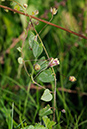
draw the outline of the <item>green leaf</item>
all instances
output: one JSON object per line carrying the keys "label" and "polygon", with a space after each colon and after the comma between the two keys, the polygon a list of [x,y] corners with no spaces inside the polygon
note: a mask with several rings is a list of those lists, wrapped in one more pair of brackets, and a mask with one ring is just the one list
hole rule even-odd
{"label": "green leaf", "polygon": [[21,57],[18,58],[18,63],[21,64],[23,64],[23,58]]}
{"label": "green leaf", "polygon": [[35,36],[33,32],[30,32],[29,35],[29,44],[32,49],[33,47],[34,44],[33,43]]}
{"label": "green leaf", "polygon": [[23,48],[19,47],[17,49],[20,53],[22,49]]}
{"label": "green leaf", "polygon": [[34,47],[31,49],[33,49],[33,53],[35,57],[39,57],[41,54],[43,50],[43,49],[42,45],[37,42],[34,40],[33,44],[34,42]]}
{"label": "green leaf", "polygon": [[24,129],[34,129],[34,127],[35,126],[31,125],[26,128]]}
{"label": "green leaf", "polygon": [[37,63],[41,66],[41,69],[39,70],[41,70],[47,67],[48,66],[48,62],[45,58],[44,56],[42,57],[41,57]]}
{"label": "green leaf", "polygon": [[34,126],[32,125],[28,126],[25,127],[20,129],[34,129]]}
{"label": "green leaf", "polygon": [[37,123],[34,129],[49,129],[47,128],[42,125],[41,126],[38,122],[38,125]]}
{"label": "green leaf", "polygon": [[32,125],[28,126],[25,127],[20,129],[34,129],[34,126]]}
{"label": "green leaf", "polygon": [[33,51],[33,53],[35,57],[36,58],[40,56],[43,50],[43,48],[41,44],[40,42],[40,44],[36,41],[35,40],[35,36],[31,31],[29,38],[29,44]]}
{"label": "green leaf", "polygon": [[39,74],[38,79],[43,82],[49,82],[47,83],[54,81],[54,75],[53,77],[52,72],[50,68],[46,70]]}
{"label": "green leaf", "polygon": [[53,113],[53,111],[51,109],[49,103],[47,106],[39,111],[39,116],[41,116],[41,117],[49,115]]}
{"label": "green leaf", "polygon": [[15,5],[14,8],[15,9],[18,11],[20,10],[20,6],[19,5]]}
{"label": "green leaf", "polygon": [[52,94],[51,94],[49,89],[46,89],[43,94],[41,98],[41,100],[48,102],[52,100],[53,97]]}
{"label": "green leaf", "polygon": [[41,119],[43,119],[45,125],[48,129],[52,129],[52,125],[53,127],[56,123],[57,122],[51,121],[50,120],[47,116],[45,116]]}

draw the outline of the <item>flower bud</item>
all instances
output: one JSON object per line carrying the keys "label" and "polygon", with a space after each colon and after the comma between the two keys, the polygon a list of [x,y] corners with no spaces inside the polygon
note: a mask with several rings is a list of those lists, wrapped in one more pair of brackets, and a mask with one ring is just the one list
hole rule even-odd
{"label": "flower bud", "polygon": [[62,113],[66,113],[65,109],[62,109],[61,111]]}
{"label": "flower bud", "polygon": [[34,69],[37,70],[35,71],[40,70],[41,66],[39,64],[35,64],[34,67]]}
{"label": "flower bud", "polygon": [[26,4],[27,3],[23,4],[24,8],[27,8],[29,6]]}
{"label": "flower bud", "polygon": [[35,21],[34,24],[37,25],[39,24],[39,21]]}
{"label": "flower bud", "polygon": [[40,13],[38,12],[40,11],[36,10],[32,12],[32,15],[38,15]]}
{"label": "flower bud", "polygon": [[21,57],[18,58],[18,63],[21,64],[23,64],[23,58]]}

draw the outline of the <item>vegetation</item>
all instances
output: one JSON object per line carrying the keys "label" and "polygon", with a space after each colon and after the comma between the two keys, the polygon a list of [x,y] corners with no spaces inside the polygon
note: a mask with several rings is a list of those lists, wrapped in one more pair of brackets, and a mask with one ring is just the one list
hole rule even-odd
{"label": "vegetation", "polygon": [[[12,10],[12,11],[0,7],[0,70],[0,129],[24,129],[73,129],[87,129],[87,101],[86,103],[87,95],[87,77],[86,73],[87,69],[87,7],[87,0],[54,0],[56,1],[50,0],[45,1],[41,0],[21,0],[1,0],[0,5],[3,5],[29,15],[40,18],[55,24],[59,26],[50,25],[30,17],[25,16]],[[61,27],[65,28],[65,31],[59,28]],[[71,31],[77,32],[72,34]],[[68,30],[71,30],[70,34]]]}

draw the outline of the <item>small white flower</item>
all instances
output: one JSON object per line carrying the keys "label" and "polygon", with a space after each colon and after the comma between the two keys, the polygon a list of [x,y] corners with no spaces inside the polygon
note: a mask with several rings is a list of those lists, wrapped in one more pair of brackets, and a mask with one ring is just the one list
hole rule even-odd
{"label": "small white flower", "polygon": [[65,109],[62,109],[61,111],[62,113],[66,113]]}
{"label": "small white flower", "polygon": [[69,79],[69,81],[74,82],[76,81],[76,78],[74,76],[70,76]]}
{"label": "small white flower", "polygon": [[55,58],[51,58],[50,63],[49,61],[49,66],[52,67],[60,64],[59,60],[58,59],[58,58],[53,59]]}
{"label": "small white flower", "polygon": [[55,8],[51,8],[50,11],[54,16],[57,12],[57,9]]}

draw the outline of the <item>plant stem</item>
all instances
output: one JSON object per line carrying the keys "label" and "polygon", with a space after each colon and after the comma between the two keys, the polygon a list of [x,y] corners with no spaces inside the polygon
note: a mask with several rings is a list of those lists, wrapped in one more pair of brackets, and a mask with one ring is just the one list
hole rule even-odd
{"label": "plant stem", "polygon": [[[55,115],[56,103],[56,77],[55,72],[52,66],[52,71],[54,75],[55,84],[54,91],[54,106],[53,117],[54,122],[55,120]],[[46,54],[49,60],[49,56],[42,41],[40,37],[33,24],[30,18],[30,21],[32,25],[33,28],[38,36],[39,39]],[[43,86],[38,85],[38,83],[34,82],[36,84],[41,87]]]}
{"label": "plant stem", "polygon": [[52,70],[54,75],[54,83],[55,81],[54,88],[54,102],[53,115],[53,121],[55,121],[55,116],[56,104],[56,75],[54,70],[52,66]]}
{"label": "plant stem", "polygon": [[35,84],[44,89],[47,89],[36,82],[34,80],[32,75],[31,78],[34,84]]}
{"label": "plant stem", "polygon": [[24,68],[28,76],[30,77],[30,74],[29,74],[25,64],[25,62],[22,64],[24,64]]}
{"label": "plant stem", "polygon": [[[43,29],[47,27],[48,24],[47,24],[40,30],[39,34],[40,36],[40,34],[43,30]],[[53,18],[53,13],[52,16],[50,20],[48,21],[51,22]]]}
{"label": "plant stem", "polygon": [[83,35],[82,35],[70,30],[57,25],[49,22],[41,19],[28,14],[18,11],[14,9],[12,9],[6,6],[0,5],[1,8],[7,9],[14,12],[21,14],[26,16],[37,20],[45,23],[55,27],[63,30],[78,36],[83,38],[86,39],[87,39],[87,37]]}
{"label": "plant stem", "polygon": [[48,59],[49,59],[49,56],[46,49],[45,48],[45,47],[38,33],[33,24],[31,18],[30,20],[31,24],[38,37],[41,43],[44,50],[46,54]]}

